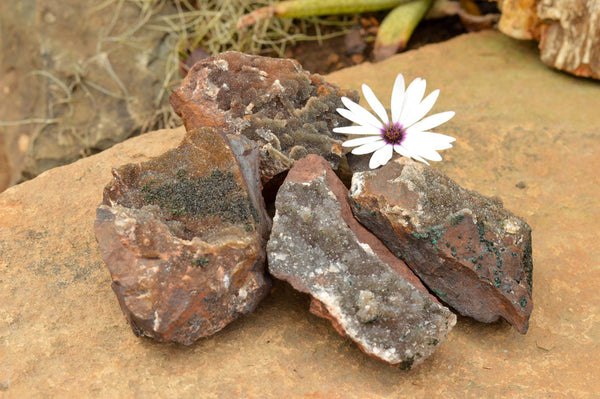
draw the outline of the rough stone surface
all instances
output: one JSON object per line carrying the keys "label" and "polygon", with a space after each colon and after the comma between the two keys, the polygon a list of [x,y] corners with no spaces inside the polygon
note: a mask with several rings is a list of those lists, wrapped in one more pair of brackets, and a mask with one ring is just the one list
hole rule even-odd
{"label": "rough stone surface", "polygon": [[[160,97],[170,43],[164,40],[164,33],[148,27],[143,21],[147,16],[136,2],[108,2],[99,7],[97,1],[66,0],[55,2],[24,1],[20,2],[0,1],[0,91],[4,99],[0,103],[0,123],[0,136],[4,136],[10,171],[10,184],[35,176],[45,170],[72,162],[84,156],[103,150],[136,134],[154,129],[157,123],[157,108],[166,104],[166,96]],[[175,12],[176,6],[166,3],[163,8],[164,13]]]}
{"label": "rough stone surface", "polygon": [[600,79],[600,3],[596,0],[579,1],[575,3],[567,0],[541,0],[537,8],[538,18],[543,22],[540,29],[540,41],[541,59],[545,64],[578,76]]}
{"label": "rough stone surface", "polygon": [[341,86],[359,90],[361,82],[369,85],[388,108],[392,83],[400,70],[408,80],[425,77],[429,88],[443,90],[432,112],[451,110],[458,112],[440,131],[458,138],[453,148],[443,152],[444,161],[432,165],[465,187],[489,196],[500,195],[507,208],[526,218],[533,230],[535,302],[527,335],[521,335],[506,322],[482,323],[461,316],[446,340],[427,361],[407,373],[363,354],[353,342],[338,335],[328,321],[308,313],[309,297],[276,280],[272,291],[251,315],[239,318],[218,333],[187,347],[134,337],[110,287],[110,275],[100,255],[93,228],[97,206],[105,185],[112,179],[111,168],[133,162],[142,162],[177,146],[185,133],[181,130],[152,132],[126,141],[96,155],[50,171],[0,194],[0,396],[4,399],[35,397],[74,397],[289,398],[489,398],[594,398],[600,390],[596,364],[600,354],[600,241],[596,238],[600,227],[600,148],[597,141],[600,128],[596,101],[600,96],[599,83],[558,73],[540,63],[536,43],[517,41],[495,31],[462,35],[450,41],[403,53],[375,65],[365,64],[329,75],[327,79]]}
{"label": "rough stone surface", "polygon": [[318,154],[328,160],[333,168],[337,169],[342,152],[341,141],[345,136],[331,132],[333,127],[348,124],[334,109],[343,106],[339,97],[346,96],[358,100],[357,92],[343,90],[325,81],[322,76],[308,73],[294,60],[283,60],[231,52],[227,52],[198,62],[188,73],[183,83],[171,96],[170,100],[174,109],[183,119],[187,130],[203,126],[216,126],[228,133],[245,136],[258,143],[261,150],[261,172],[263,184],[269,189],[269,182],[275,177],[273,184],[280,185],[284,173],[298,160],[310,153]]}
{"label": "rough stone surface", "polygon": [[401,157],[377,170],[356,173],[353,177],[350,195],[353,212],[360,222],[384,242],[390,250],[409,265],[421,279],[440,299],[462,314],[483,322],[493,322],[502,316],[521,333],[526,333],[532,308],[531,290],[532,286],[532,263],[531,230],[525,221],[506,210],[498,198],[489,198],[462,188],[447,176],[424,164]]}
{"label": "rough stone surface", "polygon": [[233,137],[235,152],[242,157],[242,168],[224,138],[212,127],[189,132],[178,148],[147,162],[127,165],[113,171],[114,179],[105,189],[103,203],[98,209],[95,230],[103,257],[112,275],[112,287],[136,336],[148,336],[161,341],[172,341],[189,345],[201,337],[214,334],[240,315],[251,312],[271,288],[264,274],[264,244],[270,225],[260,191],[257,147],[245,138]]}
{"label": "rough stone surface", "polygon": [[501,0],[502,15],[499,25],[500,30],[507,35],[521,39],[538,39],[542,62],[550,66],[580,76],[600,79],[600,3],[596,0],[583,0],[575,2],[571,0]]}
{"label": "rough stone surface", "polygon": [[502,13],[498,26],[500,31],[514,38],[523,40],[532,39],[539,37],[538,28],[538,21],[536,9],[539,0],[496,0]]}
{"label": "rough stone surface", "polygon": [[311,311],[319,316],[329,319],[339,333],[355,341],[364,352],[388,363],[406,369],[421,363],[434,352],[456,322],[456,316],[432,297],[406,265],[391,254],[382,243],[364,229],[354,218],[350,209],[347,190],[324,159],[315,155],[310,155],[295,163],[278,193],[272,233],[267,246],[269,270],[273,276],[288,282],[297,290],[310,294],[312,298]]}

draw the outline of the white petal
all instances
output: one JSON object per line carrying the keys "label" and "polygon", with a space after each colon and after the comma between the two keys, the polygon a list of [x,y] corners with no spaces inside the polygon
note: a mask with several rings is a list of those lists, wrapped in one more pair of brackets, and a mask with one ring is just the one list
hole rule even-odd
{"label": "white petal", "polygon": [[402,110],[404,98],[405,90],[405,85],[403,76],[401,73],[397,75],[393,88],[391,99],[391,104],[392,122],[397,123],[399,119]]}
{"label": "white petal", "polygon": [[386,110],[370,88],[370,87],[363,83],[362,88],[363,94],[367,102],[372,109],[379,117],[385,124],[389,124],[389,121]]}
{"label": "white petal", "polygon": [[430,148],[436,150],[446,149],[452,147],[451,142],[456,140],[452,137],[440,134],[429,132],[408,132],[405,138],[403,143],[409,143],[409,145],[416,147],[425,147]]}
{"label": "white petal", "polygon": [[360,125],[358,126],[352,126],[338,127],[333,129],[333,132],[345,134],[350,135],[372,135],[381,136],[381,129],[374,127],[370,125]]}
{"label": "white petal", "polygon": [[451,143],[455,141],[456,139],[450,136],[445,135],[436,133],[428,132],[421,132],[419,135],[419,140],[426,141],[431,148],[437,150],[447,149],[452,147]]}
{"label": "white petal", "polygon": [[428,162],[424,159],[417,155],[414,155],[414,153],[411,157],[416,160],[426,164],[429,165],[430,165],[429,162]]}
{"label": "white petal", "polygon": [[448,149],[453,147],[452,144],[447,143],[445,144],[436,144],[431,146],[431,148],[437,151],[442,150]]}
{"label": "white petal", "polygon": [[346,97],[342,97],[342,102],[348,109],[352,114],[362,122],[354,122],[361,124],[369,124],[378,127],[383,127],[382,123],[372,114],[364,108]]}
{"label": "white petal", "polygon": [[431,132],[423,132],[420,134],[429,139],[442,141],[443,140],[448,143],[450,143],[456,141],[456,138],[447,135]]}
{"label": "white petal", "polygon": [[385,145],[385,146],[376,151],[372,156],[369,163],[369,167],[372,169],[385,165],[392,157],[393,153],[393,146],[389,145]]}
{"label": "white petal", "polygon": [[440,113],[431,115],[414,124],[406,130],[414,132],[419,131],[423,132],[436,127],[446,122],[452,118],[456,112],[450,111]]}
{"label": "white petal", "polygon": [[431,109],[435,103],[439,95],[439,88],[428,95],[414,110],[411,114],[406,116],[406,118],[402,120],[404,127],[408,127],[418,121],[426,115]]}
{"label": "white petal", "polygon": [[399,122],[405,126],[409,125],[404,122],[406,119],[410,119],[410,115],[414,114],[420,103],[426,90],[426,81],[420,78],[416,78],[408,87],[406,91],[403,108],[399,118]]}
{"label": "white petal", "polygon": [[375,142],[365,144],[359,147],[354,148],[351,152],[356,155],[361,155],[373,152],[378,150],[383,147],[387,145],[383,140]]}
{"label": "white petal", "polygon": [[441,155],[434,150],[432,149],[427,148],[423,148],[419,150],[419,155],[424,158],[433,161],[441,161],[442,159]]}
{"label": "white petal", "polygon": [[375,136],[368,136],[370,137],[365,137],[348,140],[342,143],[343,148],[344,147],[352,147],[359,146],[364,144],[371,143],[376,141],[383,140],[381,137]]}
{"label": "white petal", "polygon": [[402,144],[414,157],[415,155],[429,160],[436,161],[441,161],[442,159],[440,155],[433,149],[427,145],[414,141],[405,140]]}
{"label": "white petal", "polygon": [[403,145],[396,145],[394,148],[396,152],[403,156],[405,156],[411,158],[429,165],[429,163],[425,160],[412,151]]}
{"label": "white petal", "polygon": [[402,156],[410,158],[412,154],[401,145],[394,145],[394,148],[395,152],[396,152]]}

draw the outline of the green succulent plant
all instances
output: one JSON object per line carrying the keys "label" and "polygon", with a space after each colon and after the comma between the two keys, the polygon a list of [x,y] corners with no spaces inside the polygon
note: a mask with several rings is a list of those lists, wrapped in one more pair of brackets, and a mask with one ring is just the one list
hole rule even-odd
{"label": "green succulent plant", "polygon": [[380,25],[376,38],[374,52],[376,60],[385,58],[404,48],[415,28],[432,6],[433,0],[291,0],[258,9],[241,17],[237,25],[238,29],[253,25],[259,21],[273,17],[279,17],[296,18],[334,14],[352,14],[392,9]]}
{"label": "green succulent plant", "polygon": [[238,29],[253,25],[260,21],[274,17],[293,18],[301,18],[337,14],[356,14],[391,9],[380,25],[375,42],[374,57],[376,61],[386,58],[405,48],[414,30],[423,18],[437,18],[450,15],[457,15],[467,24],[469,29],[476,30],[488,28],[499,19],[497,14],[481,15],[479,9],[474,0],[461,0],[457,1],[447,0],[290,0],[263,7],[241,17],[237,24]]}

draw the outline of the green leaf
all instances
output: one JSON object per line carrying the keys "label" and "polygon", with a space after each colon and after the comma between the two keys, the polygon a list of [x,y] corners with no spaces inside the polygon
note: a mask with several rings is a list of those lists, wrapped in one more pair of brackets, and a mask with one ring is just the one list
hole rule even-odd
{"label": "green leaf", "polygon": [[292,18],[340,14],[352,14],[389,9],[411,1],[412,0],[293,0],[289,1],[284,1],[271,6],[261,8],[243,16],[238,20],[237,27],[240,28],[250,26],[261,20],[270,18],[274,16]]}
{"label": "green leaf", "polygon": [[375,60],[379,61],[388,57],[405,48],[408,41],[417,25],[423,18],[433,3],[433,0],[416,0],[409,3],[400,5],[392,10],[381,23],[376,39],[374,51]]}

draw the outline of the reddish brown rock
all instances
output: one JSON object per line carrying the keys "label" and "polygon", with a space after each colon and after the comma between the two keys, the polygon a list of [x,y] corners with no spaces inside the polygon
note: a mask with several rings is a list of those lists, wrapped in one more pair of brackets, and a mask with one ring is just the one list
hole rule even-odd
{"label": "reddish brown rock", "polygon": [[261,196],[258,169],[258,148],[245,138],[232,138],[231,149],[227,141],[216,129],[206,128],[189,132],[178,148],[142,164],[129,164],[113,170],[114,180],[105,188],[103,203],[98,209],[95,230],[103,258],[111,273],[113,290],[135,334],[151,337],[160,341],[173,341],[188,345],[199,338],[213,334],[241,315],[252,311],[271,288],[264,274],[264,244],[270,225]]}
{"label": "reddish brown rock", "polygon": [[434,352],[438,344],[444,340],[456,321],[456,316],[443,306],[432,296],[405,264],[394,256],[380,241],[357,222],[350,209],[347,190],[324,159],[315,155],[310,155],[295,164],[278,192],[272,233],[267,248],[271,275],[288,282],[296,289],[311,294],[311,312],[330,320],[336,331],[356,342],[365,353],[391,364],[406,368],[420,363]]}
{"label": "reddish brown rock", "polygon": [[515,216],[503,207],[499,199],[486,197],[462,188],[449,178],[429,166],[402,157],[377,170],[357,173],[353,177],[350,197],[354,214],[360,222],[384,242],[395,255],[404,260],[438,298],[462,314],[483,322],[494,322],[501,316],[522,333],[526,333],[532,308],[532,266],[531,229],[524,220]]}
{"label": "reddish brown rock", "polygon": [[199,62],[192,67],[181,86],[173,92],[170,100],[175,112],[182,117],[187,130],[205,126],[215,126],[228,134],[243,135],[259,144],[261,157],[260,165],[262,182],[266,185],[275,177],[288,170],[295,161],[311,153],[322,155],[336,170],[342,154],[341,143],[346,136],[332,133],[333,127],[348,124],[335,110],[342,105],[340,96],[346,96],[358,101],[358,94],[354,91],[348,92],[326,82],[322,76],[308,73],[296,61],[254,56],[233,52],[227,52]]}

